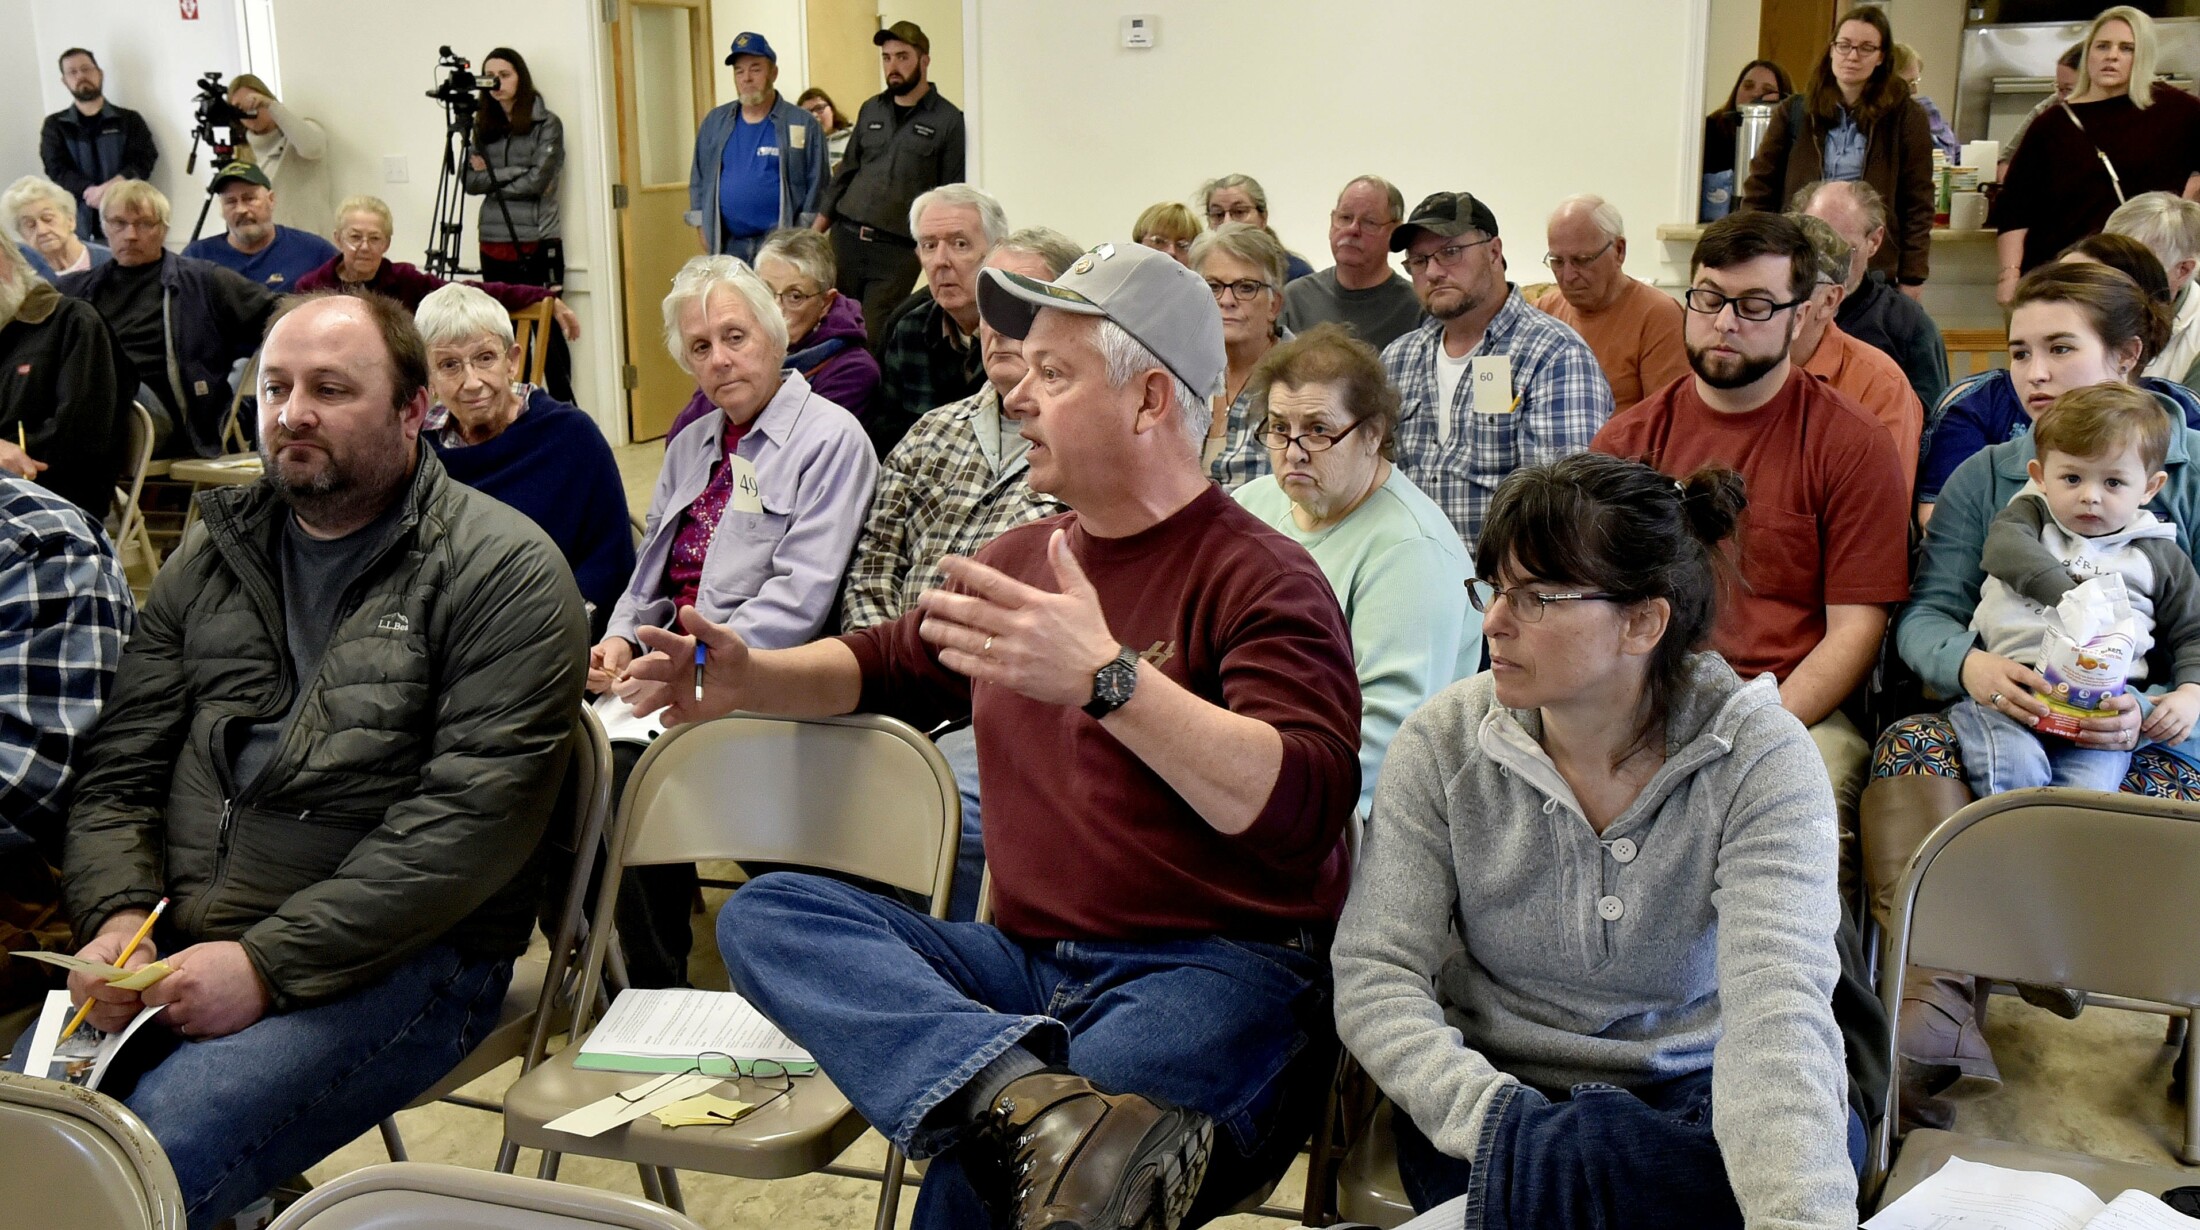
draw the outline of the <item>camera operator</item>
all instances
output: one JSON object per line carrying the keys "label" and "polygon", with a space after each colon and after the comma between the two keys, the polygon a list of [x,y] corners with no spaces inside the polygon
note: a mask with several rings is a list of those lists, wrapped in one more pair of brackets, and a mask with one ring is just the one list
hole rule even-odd
{"label": "camera operator", "polygon": [[279,224],[274,220],[285,212],[265,169],[250,162],[237,161],[220,168],[209,188],[219,201],[226,232],[196,240],[184,248],[185,256],[212,262],[279,293],[289,292],[302,277],[338,256],[338,248],[316,233]]}
{"label": "camera operator", "polygon": [[256,74],[244,73],[230,79],[227,100],[242,116],[241,125],[254,162],[264,173],[279,200],[273,221],[284,227],[316,233],[330,215],[333,204],[329,191],[325,158],[329,144],[322,125],[282,104]]}
{"label": "camera operator", "polygon": [[78,47],[63,51],[58,62],[61,80],[73,99],[73,106],[45,118],[41,135],[41,157],[46,174],[78,200],[78,233],[95,242],[105,241],[99,208],[106,190],[118,181],[149,178],[159,156],[149,128],[139,113],[111,104],[103,96],[103,73],[91,51]]}
{"label": "camera operator", "polygon": [[[558,192],[564,157],[562,121],[543,104],[524,58],[511,48],[496,47],[483,58],[480,79],[481,97],[462,181],[466,194],[486,197],[479,214],[480,274],[485,281],[561,289],[564,274]],[[561,338],[553,340],[546,358],[546,383],[554,397],[570,402],[570,355]]]}

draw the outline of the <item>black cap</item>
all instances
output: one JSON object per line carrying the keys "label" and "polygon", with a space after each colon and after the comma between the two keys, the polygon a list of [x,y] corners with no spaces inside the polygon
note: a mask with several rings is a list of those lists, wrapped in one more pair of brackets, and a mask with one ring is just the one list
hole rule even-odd
{"label": "black cap", "polygon": [[1426,197],[1416,206],[1407,219],[1392,231],[1388,247],[1393,253],[1406,250],[1421,230],[1445,238],[1452,238],[1473,229],[1493,237],[1498,236],[1498,227],[1493,212],[1469,192],[1437,192]]}
{"label": "black cap", "polygon": [[917,24],[905,20],[896,22],[874,33],[873,44],[879,46],[890,40],[901,41],[911,46],[921,55],[929,55],[929,39]]}

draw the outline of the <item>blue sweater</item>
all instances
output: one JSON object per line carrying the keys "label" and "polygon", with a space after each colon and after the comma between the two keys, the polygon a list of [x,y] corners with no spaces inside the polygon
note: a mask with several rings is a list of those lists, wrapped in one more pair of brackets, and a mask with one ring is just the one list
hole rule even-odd
{"label": "blue sweater", "polygon": [[[2032,424],[2006,370],[1995,370],[1965,379],[1947,392],[1929,424],[1917,487],[1918,502],[1934,503],[1947,480],[1966,459],[1985,448],[2027,435]],[[2153,377],[2140,377],[2137,385],[2154,393],[2183,417],[2186,426],[2200,430],[2200,397],[2177,383]]]}
{"label": "blue sweater", "polygon": [[584,599],[591,604],[591,635],[600,637],[615,602],[626,587],[635,565],[630,516],[616,463],[606,439],[586,413],[538,388],[532,390],[523,413],[498,436],[482,444],[454,447],[443,445],[437,433],[427,433],[450,477],[516,508],[543,529],[568,561]]}

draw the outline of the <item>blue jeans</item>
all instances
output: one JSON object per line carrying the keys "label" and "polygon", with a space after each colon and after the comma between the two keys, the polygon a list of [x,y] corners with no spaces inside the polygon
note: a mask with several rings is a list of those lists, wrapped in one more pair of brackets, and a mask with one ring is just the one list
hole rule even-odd
{"label": "blue jeans", "polygon": [[775,872],[736,891],[719,916],[718,933],[733,986],[815,1057],[864,1118],[912,1156],[935,1158],[919,1191],[915,1228],[989,1226],[1001,1216],[973,1184],[960,1152],[970,1137],[967,1124],[927,1122],[930,1112],[996,1058],[1020,1043],[1045,1063],[1066,1066],[1109,1092],[1133,1092],[1205,1113],[1217,1122],[1214,1156],[1189,1224],[1217,1215],[1286,1167],[1314,1120],[1335,1056],[1327,964],[1311,936],[1298,947],[1214,938],[1139,943],[1019,941],[986,924],[938,921],[881,896],[819,876]]}
{"label": "blue jeans", "polygon": [[[722,254],[734,256],[753,266],[756,256],[766,236],[760,234],[746,237],[725,237]],[[723,221],[719,220],[718,225],[723,228]]]}
{"label": "blue jeans", "polygon": [[2116,793],[2126,778],[2132,751],[2088,748],[2052,735],[2041,735],[1997,710],[1965,698],[1948,711],[1961,748],[1966,779],[1978,798],[2013,790],[2053,785]]}
{"label": "blue jeans", "polygon": [[948,917],[956,921],[970,921],[976,918],[985,865],[980,809],[978,763],[973,728],[967,726],[941,737],[935,743],[953,770],[961,797],[961,836]]}
{"label": "blue jeans", "polygon": [[[1398,1167],[1410,1201],[1418,1212],[1467,1195],[1465,1225],[1490,1230],[1591,1226],[1622,1230],[1738,1230],[1743,1224],[1712,1129],[1712,1072],[1705,1070],[1635,1092],[1606,1084],[1582,1084],[1558,1101],[1524,1084],[1504,1093],[1485,1119],[1479,1158],[1471,1161],[1441,1154],[1401,1109],[1394,1112]],[[1866,1141],[1864,1126],[1853,1109],[1848,1111],[1848,1146],[1852,1164],[1861,1169]]]}
{"label": "blue jeans", "polygon": [[[207,1230],[396,1112],[454,1068],[494,1027],[513,967],[510,960],[466,960],[448,946],[435,944],[372,985],[329,1003],[269,1016],[231,1036],[203,1041],[186,1041],[150,1023],[117,1058],[151,1063],[129,1090],[109,1089],[145,1122],[168,1156],[181,1188],[192,1230]],[[30,1040],[26,1033],[9,1065],[19,1072]]]}

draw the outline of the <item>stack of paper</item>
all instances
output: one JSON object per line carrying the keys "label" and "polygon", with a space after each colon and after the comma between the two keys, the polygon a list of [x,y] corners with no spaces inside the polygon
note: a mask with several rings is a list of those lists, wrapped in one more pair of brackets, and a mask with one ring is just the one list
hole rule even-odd
{"label": "stack of paper", "polygon": [[732,1073],[712,1067],[732,1062],[746,1072],[754,1060],[776,1061],[794,1075],[815,1072],[814,1057],[796,1045],[737,993],[678,989],[629,989],[622,991],[584,1043],[574,1065],[581,1069],[638,1072],[714,1072],[722,1076]]}
{"label": "stack of paper", "polygon": [[2016,1170],[1951,1158],[1943,1167],[1864,1223],[1864,1230],[2190,1230],[2196,1224],[2148,1193],[2128,1189],[2106,1205],[2078,1181],[2056,1174]]}

